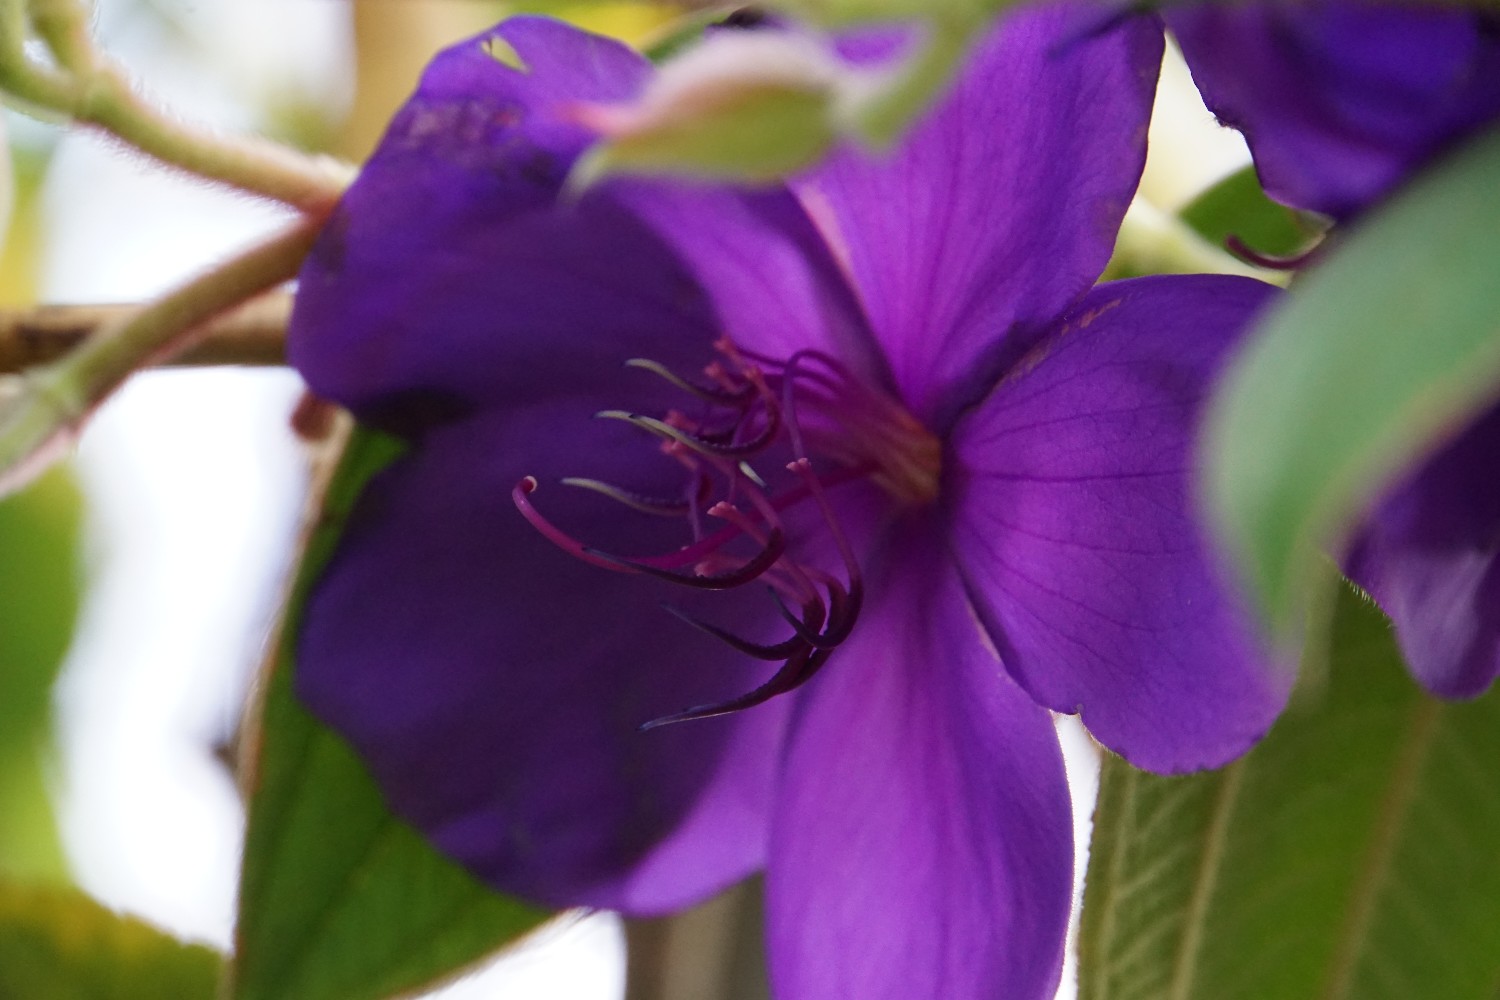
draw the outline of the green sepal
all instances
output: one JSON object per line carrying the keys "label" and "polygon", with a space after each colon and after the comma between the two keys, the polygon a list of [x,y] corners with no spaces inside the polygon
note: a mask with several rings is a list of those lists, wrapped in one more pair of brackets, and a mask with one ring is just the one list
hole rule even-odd
{"label": "green sepal", "polygon": [[330,485],[298,574],[274,665],[266,681],[258,728],[248,741],[248,821],[234,961],[227,996],[232,1000],[373,1000],[408,993],[454,976],[541,924],[550,914],[492,891],[436,851],[416,831],[392,815],[364,765],[346,743],[307,712],[292,690],[299,615],[367,482],[402,452],[398,440],[361,429],[354,432]]}

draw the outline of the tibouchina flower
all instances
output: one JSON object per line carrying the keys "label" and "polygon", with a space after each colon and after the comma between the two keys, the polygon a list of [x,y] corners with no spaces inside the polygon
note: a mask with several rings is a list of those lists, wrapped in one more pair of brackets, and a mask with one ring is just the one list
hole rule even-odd
{"label": "tibouchina flower", "polygon": [[1236,333],[1274,290],[1251,280],[1217,277],[1144,279],[1091,289],[1138,179],[1162,36],[1148,19],[1078,42],[1065,11],[1021,14],[981,45],[952,96],[892,155],[874,160],[851,150],[791,187],[749,191],[658,180],[606,180],[574,201],[557,195],[591,138],[572,109],[636,96],[653,70],[625,47],[543,19],[516,19],[439,55],[343,202],[302,274],[289,350],[314,390],[410,441],[409,453],[370,485],[306,610],[297,682],[302,698],[361,752],[397,812],[489,884],[547,903],[658,913],[688,904],[764,867],[771,977],[782,1000],[1052,996],[1070,903],[1071,833],[1066,781],[1049,709],[1080,713],[1099,739],[1141,766],[1168,772],[1218,765],[1247,749],[1282,705],[1286,679],[1264,661],[1217,577],[1188,508],[1190,441],[1202,398]]}
{"label": "tibouchina flower", "polygon": [[[1220,118],[1244,131],[1267,192],[1288,203],[1348,220],[1394,190],[1407,178],[1483,128],[1500,124],[1500,18],[1490,11],[1350,3],[1207,5],[1175,10],[1168,17],[1209,105]],[[1431,692],[1452,698],[1481,694],[1500,672],[1500,505],[1492,481],[1500,456],[1500,409],[1492,409],[1398,484],[1369,517],[1344,560],[1344,569],[1390,614],[1412,672]]]}
{"label": "tibouchina flower", "polygon": [[1420,3],[1407,6],[1361,0],[1270,1],[1257,3],[1192,5],[1175,8],[1166,15],[1206,103],[1221,121],[1244,132],[1265,191],[1286,204],[1345,220],[1389,193],[1408,176],[1500,116],[1500,17],[1491,12]]}

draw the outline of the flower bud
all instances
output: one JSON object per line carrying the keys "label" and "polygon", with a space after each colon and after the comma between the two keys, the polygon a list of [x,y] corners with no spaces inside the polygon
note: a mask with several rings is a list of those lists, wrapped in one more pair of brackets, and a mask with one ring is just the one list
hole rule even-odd
{"label": "flower bud", "polygon": [[867,73],[845,64],[811,37],[787,31],[719,32],[666,65],[637,101],[622,105],[579,105],[577,118],[600,133],[604,139],[576,165],[570,185],[577,190],[613,173],[656,173],[768,183],[818,159],[841,134],[840,108],[869,81]]}

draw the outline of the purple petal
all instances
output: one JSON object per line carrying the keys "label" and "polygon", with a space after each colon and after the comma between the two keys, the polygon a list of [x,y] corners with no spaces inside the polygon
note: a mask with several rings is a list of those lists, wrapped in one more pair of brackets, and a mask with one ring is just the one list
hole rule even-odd
{"label": "purple petal", "polygon": [[1153,19],[1129,18],[1119,29],[1083,37],[1075,7],[1052,5],[1009,15],[998,32],[981,41],[952,93],[890,156],[848,150],[797,185],[799,195],[848,273],[890,361],[897,386],[918,418],[940,429],[955,407],[971,401],[990,384],[999,365],[1024,349],[1035,335],[1093,283],[1109,258],[1120,219],[1135,190],[1145,153],[1145,134],[1161,52],[1161,29]]}
{"label": "purple petal", "polygon": [[[288,354],[316,392],[353,408],[363,419],[402,430],[472,411],[476,406],[529,396],[536,385],[574,379],[577,369],[592,371],[598,342],[630,343],[636,354],[671,362],[683,343],[706,345],[719,329],[713,311],[673,252],[603,192],[560,207],[556,199],[567,170],[592,136],[565,118],[573,102],[623,100],[636,93],[650,71],[643,59],[617,43],[545,19],[517,18],[440,54],[345,198],[304,267],[289,336]],[[526,64],[525,71],[510,68],[485,50],[497,37],[509,44]]]}
{"label": "purple petal", "polygon": [[1384,195],[1413,171],[1500,114],[1500,39],[1493,14],[1426,5],[1406,7],[1358,2],[1266,3],[1237,5],[1209,4],[1171,8],[1166,16],[1208,106],[1223,122],[1244,132],[1266,192],[1285,203],[1345,219]]}
{"label": "purple petal", "polygon": [[653,232],[677,250],[698,283],[712,301],[722,330],[741,346],[783,359],[804,348],[822,349],[872,381],[885,376],[884,364],[861,310],[822,239],[793,195],[781,188],[747,192],[728,187],[630,179],[613,185],[611,194],[649,224]]}
{"label": "purple petal", "polygon": [[1489,411],[1391,493],[1379,506],[1345,563],[1350,576],[1370,593],[1395,622],[1397,638],[1415,677],[1437,696],[1466,698],[1480,695],[1500,672],[1500,494],[1495,490],[1496,470],[1500,468],[1500,407]]}
{"label": "purple petal", "polygon": [[1050,718],[1010,682],[982,637],[936,531],[931,525],[908,525],[872,591],[872,601],[853,636],[809,686],[797,715],[777,802],[767,883],[768,950],[774,992],[784,1000],[1005,997],[1009,1000],[1051,1000],[1058,981],[1070,898],[1071,818],[1061,754]]}
{"label": "purple petal", "polygon": [[544,484],[533,498],[539,509],[584,542],[630,556],[669,551],[687,540],[677,520],[638,514],[592,493],[555,484],[564,475],[590,476],[659,495],[682,489],[682,471],[634,429],[588,418],[605,400],[560,397],[430,431],[411,454],[372,483],[307,608],[299,645],[298,692],[316,714],[348,738],[369,766],[393,809],[490,885],[553,905],[588,905],[651,913],[683,906],[754,871],[763,863],[767,808],[786,707],[776,702],[737,716],[638,732],[641,723],[693,706],[742,694],[762,679],[767,669],[669,616],[658,604],[666,599],[761,642],[776,612],[763,594],[700,595],[679,587],[586,565],[554,547],[520,516],[509,496],[519,477],[534,473]]}
{"label": "purple petal", "polygon": [[1288,677],[1270,668],[1215,568],[1190,504],[1193,435],[1204,398],[1228,348],[1274,289],[1246,278],[1198,276],[1150,278],[1099,286],[955,429],[952,448],[953,547],[981,616],[1009,671],[1039,702],[1060,711],[1078,712],[1098,739],[1140,767],[1167,772],[1217,766],[1240,753],[1265,732],[1284,701]]}

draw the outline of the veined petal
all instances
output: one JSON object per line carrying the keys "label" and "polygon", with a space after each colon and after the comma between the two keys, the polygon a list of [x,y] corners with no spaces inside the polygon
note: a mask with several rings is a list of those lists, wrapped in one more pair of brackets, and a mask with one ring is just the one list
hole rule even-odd
{"label": "veined petal", "polygon": [[1500,672],[1500,495],[1496,489],[1496,470],[1500,468],[1500,407],[1489,411],[1400,485],[1376,510],[1344,563],[1352,579],[1370,592],[1395,623],[1397,638],[1413,673],[1432,693],[1446,697],[1472,697],[1482,693]]}
{"label": "veined petal", "polygon": [[364,420],[403,430],[462,415],[481,405],[530,397],[536,385],[590,378],[600,343],[630,343],[636,354],[675,364],[687,346],[700,354],[719,329],[711,307],[671,250],[601,190],[567,206],[557,204],[564,176],[593,136],[566,116],[576,102],[623,100],[640,90],[651,69],[624,45],[546,19],[518,18],[440,53],[345,197],[304,267],[289,333],[288,355],[316,392],[353,408]]}
{"label": "veined petal", "polygon": [[952,547],[973,598],[1008,670],[1039,702],[1060,711],[1077,712],[1099,740],[1142,768],[1168,772],[1218,766],[1240,753],[1265,732],[1283,703],[1290,676],[1272,669],[1222,580],[1194,515],[1191,491],[1193,438],[1204,398],[1229,347],[1274,290],[1250,279],[1215,276],[1174,276],[1105,284],[1091,292],[985,400],[956,425],[951,446]]}
{"label": "veined petal", "polygon": [[825,244],[794,197],[784,187],[747,191],[727,187],[654,180],[621,180],[611,186],[612,195],[648,224],[657,236],[676,249],[714,308],[722,329],[742,347],[783,358],[805,347],[832,354],[869,381],[883,382],[889,375],[860,308]]}
{"label": "veined petal", "polygon": [[808,686],[797,713],[777,800],[767,881],[768,954],[774,991],[783,1000],[892,1000],[999,997],[1009,1000],[1051,1000],[1058,981],[1070,899],[1071,821],[1065,774],[1052,720],[1010,681],[983,638],[933,525],[906,526],[874,583],[871,602],[852,639]]}
{"label": "veined petal", "polygon": [[1183,5],[1165,13],[1207,105],[1222,122],[1244,132],[1265,190],[1279,201],[1344,219],[1381,197],[1418,167],[1500,113],[1500,41],[1493,13],[1428,5],[1372,4],[1353,0],[1299,4],[1266,3]]}
{"label": "veined petal", "polygon": [[660,496],[682,488],[682,473],[630,427],[588,419],[600,399],[558,398],[431,430],[410,455],[372,482],[304,614],[296,690],[313,711],[347,738],[367,763],[394,810],[479,877],[500,888],[553,905],[591,905],[651,914],[688,904],[762,866],[767,809],[786,706],[773,703],[736,716],[638,733],[641,723],[702,703],[719,701],[754,688],[768,669],[667,615],[658,603],[668,599],[757,641],[779,630],[764,595],[722,596],[705,608],[671,585],[586,565],[553,547],[512,506],[511,489],[528,472],[543,482],[533,501],[557,524],[587,542],[631,556],[669,550],[687,539],[675,519],[647,517],[595,494],[555,484],[564,475],[590,476]]}
{"label": "veined petal", "polygon": [[1138,183],[1162,45],[1160,26],[1153,18],[1127,18],[1117,29],[1086,35],[1077,8],[1055,4],[1009,14],[994,33],[979,42],[954,90],[888,155],[847,149],[794,186],[851,281],[889,360],[897,387],[917,417],[940,430],[958,407],[971,402],[993,381],[997,371],[1094,282],[1112,251],[1118,225]]}

